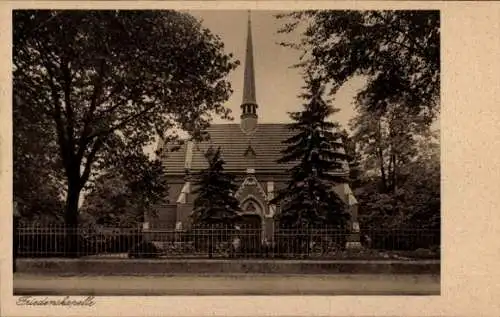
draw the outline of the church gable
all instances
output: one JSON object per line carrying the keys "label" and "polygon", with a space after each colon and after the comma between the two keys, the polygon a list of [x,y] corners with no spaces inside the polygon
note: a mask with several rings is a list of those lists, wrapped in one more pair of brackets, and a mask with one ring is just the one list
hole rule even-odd
{"label": "church gable", "polygon": [[267,201],[267,196],[265,191],[255,177],[256,176],[247,176],[236,193],[235,196],[240,202],[244,201],[248,197],[254,197],[263,204]]}

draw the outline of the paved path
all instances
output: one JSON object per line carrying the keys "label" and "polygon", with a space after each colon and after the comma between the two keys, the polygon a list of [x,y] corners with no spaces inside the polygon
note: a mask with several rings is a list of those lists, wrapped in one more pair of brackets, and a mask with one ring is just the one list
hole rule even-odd
{"label": "paved path", "polygon": [[15,274],[14,279],[14,295],[75,295],[116,296],[120,295],[137,296],[152,295],[156,296],[167,295],[440,295],[440,276],[424,275],[267,275],[247,274],[216,276],[203,276],[187,275],[165,276],[93,276],[63,277],[39,275]]}

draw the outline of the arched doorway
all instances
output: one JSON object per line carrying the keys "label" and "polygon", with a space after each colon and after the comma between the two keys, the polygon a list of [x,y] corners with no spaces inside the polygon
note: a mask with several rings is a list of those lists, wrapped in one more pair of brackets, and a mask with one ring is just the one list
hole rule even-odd
{"label": "arched doorway", "polygon": [[258,203],[256,199],[250,198],[241,203],[242,213],[238,222],[241,234],[240,233],[241,245],[241,255],[251,257],[261,255],[262,241],[262,229],[263,221],[262,216],[263,212],[262,205]]}

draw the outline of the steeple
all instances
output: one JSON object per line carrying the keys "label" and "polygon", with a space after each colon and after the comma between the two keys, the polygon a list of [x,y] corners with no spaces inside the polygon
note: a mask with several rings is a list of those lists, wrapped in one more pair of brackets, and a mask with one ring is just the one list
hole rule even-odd
{"label": "steeple", "polygon": [[242,113],[240,117],[241,119],[241,127],[244,132],[249,133],[256,129],[258,116],[257,115],[257,110],[258,106],[256,100],[255,77],[254,70],[253,49],[250,11],[248,11],[247,41],[246,46],[246,51],[244,75],[243,100],[241,105]]}

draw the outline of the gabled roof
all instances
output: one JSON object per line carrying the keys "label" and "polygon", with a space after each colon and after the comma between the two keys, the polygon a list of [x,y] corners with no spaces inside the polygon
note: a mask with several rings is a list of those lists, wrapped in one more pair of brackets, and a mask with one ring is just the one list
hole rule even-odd
{"label": "gabled roof", "polygon": [[[225,170],[231,172],[245,172],[247,168],[253,168],[257,172],[282,173],[293,166],[293,163],[283,164],[278,164],[277,161],[282,156],[281,151],[287,146],[281,142],[294,135],[294,131],[291,131],[286,124],[271,124],[259,123],[255,131],[250,134],[245,134],[241,129],[239,124],[215,124],[210,126],[207,130],[210,136],[210,140],[205,142],[193,144],[192,149],[185,144],[181,146],[179,150],[174,152],[166,151],[163,160],[167,175],[180,175],[185,173],[186,169],[186,162],[189,162],[191,172],[195,172],[200,170],[206,168],[208,164],[204,155],[210,146],[217,147],[221,146],[221,155],[225,162]],[[250,145],[255,154],[244,156]]]}

